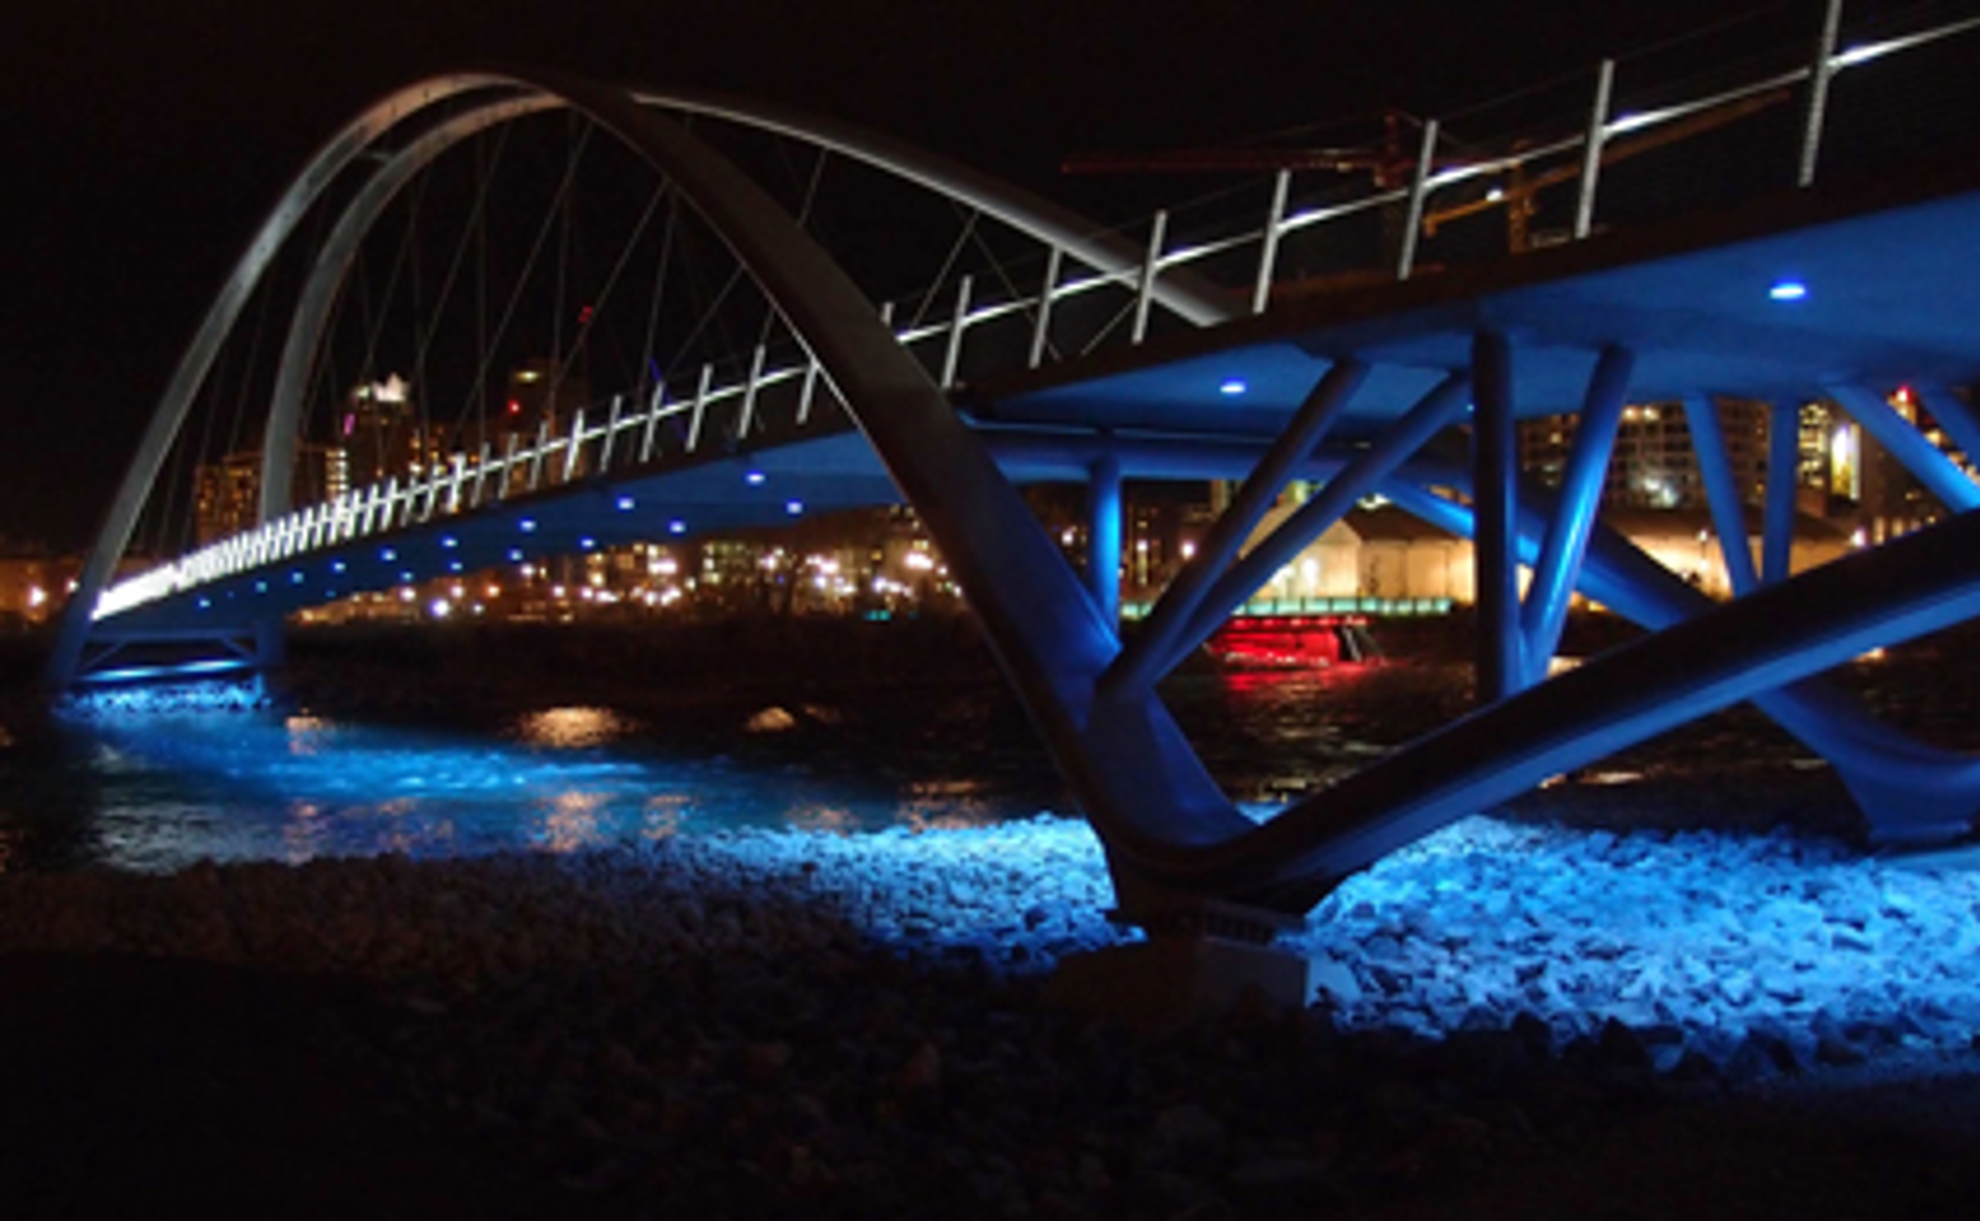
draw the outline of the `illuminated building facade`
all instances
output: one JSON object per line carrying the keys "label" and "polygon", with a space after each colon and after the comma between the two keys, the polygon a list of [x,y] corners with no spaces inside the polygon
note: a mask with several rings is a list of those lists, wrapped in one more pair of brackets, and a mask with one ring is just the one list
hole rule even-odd
{"label": "illuminated building facade", "polygon": [[363,487],[426,469],[429,464],[445,462],[448,445],[447,430],[422,420],[407,382],[394,373],[381,382],[360,384],[352,389],[339,419],[333,444],[346,452],[348,487]]}
{"label": "illuminated building facade", "polygon": [[[195,473],[195,537],[200,546],[250,529],[258,523],[261,476],[261,454],[259,445],[224,455],[218,462],[199,465]],[[346,451],[340,446],[307,442],[299,448],[290,501],[293,508],[318,503],[344,495],[352,487],[350,467]]]}
{"label": "illuminated building facade", "polygon": [[[1679,404],[1643,404],[1624,408],[1601,497],[1603,509],[1695,509],[1707,506],[1685,412]],[[1764,403],[1747,400],[1715,400],[1730,463],[1743,503],[1759,503],[1765,485],[1769,407]],[[1574,440],[1577,416],[1557,415],[1521,422],[1518,432],[1520,468],[1548,487],[1559,487]]]}

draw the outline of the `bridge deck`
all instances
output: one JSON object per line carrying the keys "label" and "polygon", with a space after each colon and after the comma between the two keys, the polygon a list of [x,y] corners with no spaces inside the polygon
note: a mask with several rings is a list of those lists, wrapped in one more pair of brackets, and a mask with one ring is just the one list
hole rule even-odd
{"label": "bridge deck", "polygon": [[[1497,328],[1515,342],[1518,413],[1527,416],[1576,411],[1600,347],[1621,340],[1637,353],[1631,399],[1655,402],[1702,390],[1763,398],[1819,395],[1825,385],[1970,384],[1980,376],[1980,175],[1972,169],[1933,178],[1787,196],[1701,221],[1622,232],[1497,263],[1357,291],[1292,300],[1263,315],[964,389],[961,402],[993,432],[1015,430],[999,457],[1014,480],[1084,477],[1078,448],[1049,443],[1059,429],[1194,433],[1184,451],[1119,450],[1128,475],[1240,478],[1257,446],[1216,447],[1210,440],[1274,437],[1334,357],[1353,354],[1373,367],[1340,432],[1349,437],[1392,420],[1451,370],[1466,367],[1473,332]],[[899,500],[875,452],[855,432],[842,431],[741,453],[597,478],[260,567],[188,594],[141,606],[98,625],[104,636],[189,629],[245,600],[278,612],[417,580],[616,543],[788,523],[802,514]],[[1773,301],[1768,289],[1789,278],[1807,286],[1805,300]],[[1246,385],[1242,395],[1219,392],[1234,377]]]}
{"label": "bridge deck", "polygon": [[[1971,157],[1955,172],[1846,190],[1822,188],[1676,224],[1621,231],[1483,266],[1422,275],[1411,281],[1290,301],[1260,316],[977,386],[969,401],[987,417],[1010,422],[1053,422],[1213,433],[1276,433],[1334,356],[1353,354],[1375,369],[1350,411],[1366,427],[1395,417],[1448,371],[1469,365],[1471,335],[1484,328],[1505,332],[1516,348],[1518,414],[1530,416],[1577,411],[1596,355],[1606,343],[1625,341],[1637,355],[1631,400],[1668,402],[1687,392],[1721,392],[1765,399],[1816,395],[1827,384],[1969,383],[1980,378],[1980,176]],[[1773,301],[1770,288],[1790,279],[1807,287],[1802,300]],[[1223,395],[1218,388],[1233,377],[1246,383],[1242,395]]]}

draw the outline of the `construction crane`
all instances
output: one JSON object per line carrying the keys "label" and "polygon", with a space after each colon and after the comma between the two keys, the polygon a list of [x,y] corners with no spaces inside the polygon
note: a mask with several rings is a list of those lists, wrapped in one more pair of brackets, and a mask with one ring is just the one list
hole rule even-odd
{"label": "construction crane", "polygon": [[[1420,120],[1393,108],[1383,113],[1383,137],[1378,145],[1346,148],[1294,148],[1267,146],[1190,148],[1139,152],[1085,152],[1066,156],[1060,165],[1063,173],[1248,173],[1321,170],[1347,174],[1367,173],[1378,190],[1398,189],[1410,184],[1416,169],[1416,154],[1404,148],[1404,125],[1420,126]],[[1422,219],[1423,236],[1432,238],[1443,225],[1496,208],[1505,208],[1509,252],[1522,253],[1534,247],[1531,223],[1542,190],[1579,178],[1583,166],[1579,160],[1539,173],[1527,173],[1520,161],[1507,167],[1502,181],[1480,197],[1427,210]],[[1728,102],[1642,134],[1605,142],[1599,161],[1603,167],[1724,126],[1789,101],[1792,93],[1784,88]],[[1497,161],[1497,157],[1436,158],[1432,172]]]}
{"label": "construction crane", "polygon": [[1420,124],[1417,119],[1391,107],[1382,114],[1383,136],[1379,145],[1343,148],[1290,148],[1270,146],[1211,147],[1133,152],[1105,151],[1070,154],[1061,161],[1061,172],[1071,174],[1112,173],[1253,173],[1284,170],[1325,170],[1344,174],[1369,173],[1378,188],[1389,189],[1408,184],[1415,170],[1415,155],[1404,150],[1402,135],[1403,124]]}

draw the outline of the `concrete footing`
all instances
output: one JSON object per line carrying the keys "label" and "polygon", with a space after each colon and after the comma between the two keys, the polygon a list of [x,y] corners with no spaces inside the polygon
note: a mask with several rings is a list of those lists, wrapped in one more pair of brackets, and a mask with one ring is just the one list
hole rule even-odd
{"label": "concrete footing", "polygon": [[1310,963],[1303,957],[1272,946],[1202,934],[1166,934],[1141,942],[1067,956],[1059,965],[1047,991],[1048,1002],[1144,1028],[1174,1025],[1243,1005],[1275,1009],[1303,1009],[1310,995]]}

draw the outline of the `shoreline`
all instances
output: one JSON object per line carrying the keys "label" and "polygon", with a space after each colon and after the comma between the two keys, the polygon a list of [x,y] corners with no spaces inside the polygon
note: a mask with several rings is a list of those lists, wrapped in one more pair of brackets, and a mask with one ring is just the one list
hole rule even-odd
{"label": "shoreline", "polygon": [[[1621,1204],[1653,1214],[1855,1216],[1893,1207],[1949,1210],[1980,1187],[1980,1169],[1949,1154],[1980,1136],[1980,1057],[1947,1041],[1895,1036],[1847,1067],[1802,1054],[1788,1037],[1744,1041],[1722,1062],[1700,1054],[1664,1062],[1667,1032],[1610,1020],[1567,1034],[1530,1011],[1428,1031],[1396,1017],[1441,977],[1435,960],[1405,970],[1355,921],[1414,921],[1407,870],[1344,900],[1357,980],[1382,991],[1377,965],[1401,974],[1387,1015],[1372,1021],[1328,993],[1303,1014],[1238,1013],[1142,1035],[1046,1007],[1042,975],[1054,957],[1106,936],[1096,849],[1080,823],[1046,818],[1018,828],[839,837],[772,832],[661,841],[623,852],[413,861],[395,857],[195,867],[173,875],[56,874],[0,876],[1,1080],[63,1082],[70,1121],[41,1123],[50,1093],[8,1090],[6,1156],[35,1192],[95,1216],[120,1199],[192,1189],[180,1170],[241,1203],[289,1196],[288,1215],[415,1210],[442,1187],[462,1215],[984,1216],[1577,1215]],[[127,1116],[85,1156],[61,1146],[111,1113]],[[1572,968],[1570,943],[1528,947]],[[1490,842],[1440,846],[1448,856],[1493,848]],[[400,1177],[424,1158],[421,1185]]]}
{"label": "shoreline", "polygon": [[[1056,957],[1115,938],[1097,846],[1080,821],[1050,817],[974,829],[834,834],[762,831],[683,835],[573,856],[385,857],[194,866],[172,874],[0,873],[0,1160],[30,1213],[96,1216],[172,1201],[298,1216],[1199,1216],[1958,1215],[1980,1189],[1980,1015],[1966,1003],[1979,895],[1959,870],[1907,873],[1839,846],[1847,822],[1821,769],[1782,771],[1780,750],[1707,786],[1662,774],[1653,761],[1745,740],[1743,722],[1649,748],[1650,767],[1626,759],[1385,861],[1338,892],[1295,946],[1321,964],[1317,1004],[1300,1014],[1234,1013],[1149,1036],[1047,1008],[1042,979]],[[716,684],[686,672],[647,688],[639,658],[572,686],[590,699],[635,698],[687,723],[711,707],[799,700],[830,689],[775,662],[815,645],[791,634]],[[528,674],[484,680],[472,639],[372,659],[379,675],[430,674],[404,712],[525,690]],[[890,678],[995,685],[994,666],[936,631],[924,642],[941,669],[894,668]],[[316,659],[318,682],[390,720],[392,709],[333,653]],[[828,677],[870,700],[876,688],[847,653]]]}

